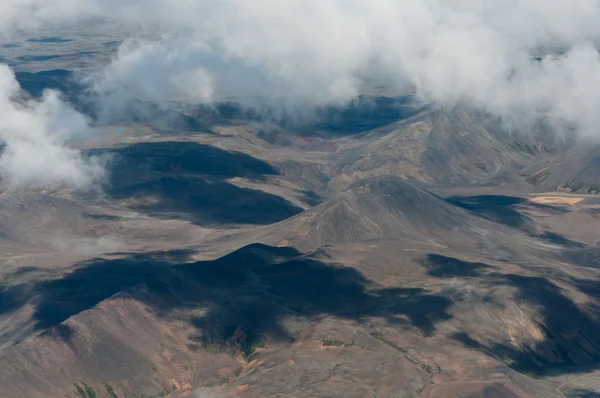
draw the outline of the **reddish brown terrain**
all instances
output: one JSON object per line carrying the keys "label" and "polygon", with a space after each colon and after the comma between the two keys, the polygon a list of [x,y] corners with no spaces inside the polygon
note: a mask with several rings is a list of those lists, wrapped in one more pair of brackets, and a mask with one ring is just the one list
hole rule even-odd
{"label": "reddish brown terrain", "polygon": [[[128,126],[115,142],[94,143],[89,152],[111,154],[110,177],[102,191],[84,195],[73,191],[4,192],[0,198],[0,381],[0,397],[310,397],[590,397],[600,395],[600,197],[596,196],[592,154],[573,161],[572,149],[550,148],[503,134],[481,114],[468,109],[427,106],[378,124],[349,113],[348,125],[362,126],[360,131],[347,130],[345,125],[322,125],[309,132],[280,127],[267,131],[244,119],[211,119],[210,131],[165,131],[152,126]],[[581,180],[581,189],[563,189]]]}

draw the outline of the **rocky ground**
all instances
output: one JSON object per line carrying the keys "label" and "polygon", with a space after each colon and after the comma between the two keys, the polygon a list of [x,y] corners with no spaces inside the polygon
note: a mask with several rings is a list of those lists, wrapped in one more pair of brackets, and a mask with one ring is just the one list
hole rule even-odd
{"label": "rocky ground", "polygon": [[596,190],[595,146],[580,144],[551,145],[548,137],[526,139],[505,134],[486,115],[467,109],[417,105],[401,99],[402,113],[391,113],[389,102],[380,103],[382,111],[371,115],[356,108],[305,132],[246,119],[217,117],[191,111],[168,115],[158,123],[120,125],[98,141],[74,143],[90,154],[110,155],[109,180],[98,192],[50,191],[4,192],[0,198],[0,364],[0,395],[4,397],[268,397],[591,397],[600,395],[600,343],[598,310],[600,303],[599,199]]}

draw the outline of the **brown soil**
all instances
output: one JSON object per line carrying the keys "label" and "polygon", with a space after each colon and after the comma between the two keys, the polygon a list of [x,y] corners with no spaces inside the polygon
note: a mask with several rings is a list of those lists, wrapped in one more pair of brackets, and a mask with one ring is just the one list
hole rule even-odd
{"label": "brown soil", "polygon": [[575,205],[583,201],[585,199],[581,197],[552,196],[540,196],[538,197],[530,198],[529,201],[535,203],[539,204],[554,205],[571,205],[569,206]]}

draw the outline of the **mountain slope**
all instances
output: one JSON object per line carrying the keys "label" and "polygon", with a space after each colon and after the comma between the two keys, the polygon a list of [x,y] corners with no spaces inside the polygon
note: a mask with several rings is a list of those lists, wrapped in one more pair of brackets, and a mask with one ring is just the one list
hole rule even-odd
{"label": "mountain slope", "polygon": [[86,208],[76,203],[71,201],[42,194],[30,193],[19,193],[15,194],[6,194],[0,198],[0,240],[7,242],[37,246],[45,246],[49,244],[48,237],[50,236],[56,239],[79,237],[90,234],[91,220],[86,217]]}
{"label": "mountain slope", "polygon": [[457,245],[461,247],[475,247],[484,248],[498,256],[506,256],[518,253],[511,247],[520,247],[521,254],[528,248],[535,248],[537,243],[518,231],[509,229],[478,216],[398,177],[392,176],[380,176],[359,181],[343,192],[315,207],[296,216],[252,233],[254,239],[268,244],[285,245],[289,244],[302,250],[312,250],[325,245],[381,239],[395,239],[415,241],[426,241],[441,245]]}
{"label": "mountain slope", "polygon": [[338,191],[363,178],[380,175],[395,175],[414,178],[420,181],[431,184],[462,184],[482,181],[498,173],[518,170],[531,162],[536,154],[534,147],[524,143],[516,145],[517,140],[509,135],[503,133],[501,128],[486,116],[474,111],[458,107],[449,109],[445,108],[425,110],[413,117],[360,136],[351,140],[340,140],[343,150],[337,155],[340,168],[333,173],[330,185]]}
{"label": "mountain slope", "polygon": [[600,193],[600,145],[595,144],[587,145],[582,144],[567,151],[543,158],[520,171],[519,174],[538,191],[551,191],[560,190],[568,192],[589,193]]}

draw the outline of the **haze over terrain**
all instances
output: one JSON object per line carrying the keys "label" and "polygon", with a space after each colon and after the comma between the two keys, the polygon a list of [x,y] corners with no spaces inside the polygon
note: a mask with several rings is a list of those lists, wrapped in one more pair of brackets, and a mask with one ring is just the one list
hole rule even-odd
{"label": "haze over terrain", "polygon": [[[79,78],[88,84],[97,117],[102,121],[121,119],[141,100],[163,103],[169,100],[209,103],[224,97],[235,97],[245,107],[268,113],[274,118],[293,117],[299,124],[315,114],[315,107],[346,103],[361,93],[365,79],[384,79],[386,87],[397,92],[415,91],[424,100],[439,103],[468,103],[501,118],[507,128],[529,131],[541,120],[561,134],[568,134],[573,130],[586,137],[596,137],[600,61],[595,45],[600,33],[597,23],[600,13],[600,5],[596,0],[557,1],[549,8],[545,2],[529,0],[494,2],[480,0],[377,2],[331,0],[323,1],[194,1],[116,2],[105,0],[79,2],[6,0],[0,30],[10,49],[13,39],[45,29],[52,35],[43,40],[29,38],[26,42],[38,55],[4,56],[8,64],[59,60],[67,54],[48,54],[43,52],[60,44],[71,48],[72,64],[78,64],[80,58],[92,57],[102,51],[76,50],[70,41],[49,40],[62,31],[77,31],[78,26],[89,28],[100,38],[104,32],[123,32],[118,41],[105,41],[110,48],[119,47],[106,64],[90,64]],[[52,98],[36,106],[50,119],[39,121],[42,130],[36,133],[49,147],[59,145],[64,136],[83,133],[82,120],[72,120],[69,129],[61,128],[60,138],[49,138],[44,131],[64,115],[42,110]],[[11,98],[13,82],[8,71],[4,71],[3,98]],[[18,173],[19,163],[5,166],[5,173]],[[68,168],[73,156],[58,155]],[[79,185],[82,176],[73,176],[70,182]],[[96,173],[90,172],[87,178],[93,182]],[[3,133],[4,140],[10,142],[13,138]]]}
{"label": "haze over terrain", "polygon": [[0,397],[333,397],[600,397],[600,235],[600,138],[597,113],[600,103],[600,1],[380,0],[126,1],[0,0]]}

